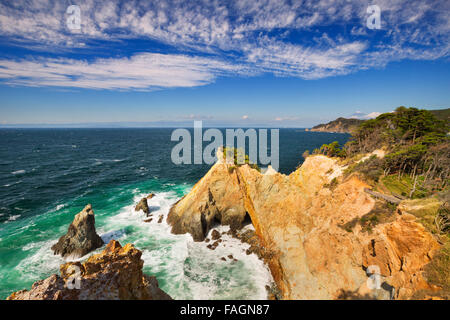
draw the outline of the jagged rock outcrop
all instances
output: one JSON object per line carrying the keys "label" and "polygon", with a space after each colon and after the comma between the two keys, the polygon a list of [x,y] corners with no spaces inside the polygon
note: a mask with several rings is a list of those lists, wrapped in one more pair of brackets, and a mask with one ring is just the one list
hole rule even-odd
{"label": "jagged rock outcrop", "polygon": [[145,275],[142,271],[143,263],[141,259],[142,252],[136,249],[132,244],[128,244],[123,247],[116,240],[112,240],[101,253],[92,256],[83,263],[77,262],[72,262],[61,265],[60,270],[61,276],[55,274],[46,279],[35,282],[30,290],[23,290],[15,292],[6,299],[10,300],[120,300],[167,300],[172,298],[159,288],[156,278]]}
{"label": "jagged rock outcrop", "polygon": [[[233,208],[240,219],[249,214],[261,244],[270,255],[265,257],[283,299],[338,299],[350,292],[355,297],[384,298],[408,298],[415,291],[426,285],[421,275],[424,267],[430,260],[438,244],[413,217],[404,213],[391,221],[379,225],[370,233],[357,227],[350,231],[345,230],[342,226],[350,221],[361,218],[374,208],[375,200],[363,190],[369,186],[354,175],[343,180],[341,166],[333,159],[320,155],[308,157],[300,168],[288,176],[277,173],[264,175],[246,165],[230,168],[230,164],[216,163],[206,175],[196,185],[190,193],[172,207],[168,221],[176,233],[190,232],[196,241],[202,240],[214,217],[223,217],[223,209]],[[381,266],[382,287],[375,290],[368,289],[366,267],[373,264]],[[335,177],[341,181],[331,190],[328,186]],[[370,251],[371,245],[375,243],[376,253]]]}
{"label": "jagged rock outcrop", "polygon": [[142,198],[138,204],[136,205],[135,210],[135,211],[139,211],[141,210],[147,215],[145,216],[149,216],[150,212],[150,210],[147,202],[147,198]]}
{"label": "jagged rock outcrop", "polygon": [[61,236],[58,242],[50,248],[54,251],[54,254],[59,254],[64,257],[81,257],[94,250],[102,246],[104,243],[100,236],[96,233],[94,211],[89,203],[81,212],[76,215],[73,221],[69,226],[67,234]]}
{"label": "jagged rock outcrop", "polygon": [[172,227],[172,232],[176,234],[189,233],[192,235],[195,241],[203,241],[214,222],[220,223],[224,225],[229,225],[233,229],[239,228],[244,220],[246,215],[243,196],[238,179],[237,172],[230,170],[231,165],[219,163],[216,163],[204,177],[193,187],[192,191],[175,204],[170,211],[167,220]]}

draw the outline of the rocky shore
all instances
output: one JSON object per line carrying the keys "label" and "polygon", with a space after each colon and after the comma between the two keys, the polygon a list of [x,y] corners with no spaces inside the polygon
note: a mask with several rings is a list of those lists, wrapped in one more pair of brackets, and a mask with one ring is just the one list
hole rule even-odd
{"label": "rocky shore", "polygon": [[[378,217],[384,198],[377,199],[368,192],[369,186],[356,175],[344,176],[344,164],[338,160],[321,155],[308,156],[302,166],[288,176],[269,170],[263,174],[247,165],[236,166],[219,160],[189,193],[171,207],[167,220],[175,234],[190,233],[196,242],[205,241],[208,249],[215,250],[222,241],[222,234],[213,228],[218,224],[231,226],[227,234],[248,244],[247,255],[255,254],[269,266],[276,285],[267,288],[269,299],[409,299],[422,290],[429,292],[439,289],[425,281],[424,270],[441,245],[409,211],[411,207],[400,201],[396,211],[390,213],[371,229],[367,229],[361,221]],[[92,255],[84,262],[69,262],[60,266],[60,273],[34,283],[31,289],[14,292],[8,299],[15,300],[139,299],[172,299],[158,287],[157,279],[143,274],[142,252],[129,243],[123,247],[116,240],[112,240],[101,253]],[[51,249],[65,257],[82,256],[102,246],[104,241],[96,234],[94,212],[89,204],[74,219],[67,232]],[[135,210],[145,212],[149,217],[147,198],[141,200]],[[238,262],[232,254],[221,257],[223,261]],[[250,220],[254,229],[241,229]],[[377,286],[373,286],[374,276],[379,280]],[[157,220],[162,223],[162,214]]]}
{"label": "rocky shore", "polygon": [[[247,214],[252,221],[259,244],[253,247],[268,264],[277,286],[278,298],[285,299],[344,299],[348,298],[391,299],[407,299],[421,289],[434,290],[423,278],[424,266],[429,263],[439,245],[429,232],[407,211],[394,212],[386,222],[380,223],[369,232],[358,225],[352,229],[344,228],[349,223],[362,218],[375,210],[377,201],[364,191],[369,186],[357,176],[343,177],[343,168],[336,160],[320,155],[308,157],[301,167],[289,175],[276,173],[262,174],[246,165],[238,166],[219,162],[195,185],[191,191],[171,208],[168,219],[174,233],[191,233],[195,241],[202,241],[214,223],[230,225],[232,232],[238,231]],[[381,285],[373,290],[368,277],[373,276],[373,265],[379,274]]]}
{"label": "rocky shore", "polygon": [[142,252],[135,248],[132,244],[128,244],[123,247],[116,240],[111,240],[103,251],[90,257],[84,262],[70,262],[60,266],[60,275],[55,274],[46,279],[35,282],[30,290],[23,290],[15,292],[9,296],[7,300],[167,300],[172,298],[161,290],[155,277],[151,277],[142,273],[143,262],[141,258]]}
{"label": "rocky shore", "polygon": [[[118,241],[112,239],[101,253],[92,255],[84,262],[68,262],[60,266],[60,275],[54,274],[43,280],[35,282],[30,290],[22,290],[12,293],[6,300],[165,300],[172,298],[158,287],[158,280],[154,277],[145,275],[142,270],[144,262],[141,258],[142,252],[136,248],[130,243],[122,247]],[[63,235],[55,245],[51,248],[55,254],[60,254],[64,257],[81,257],[104,245],[103,241],[96,232],[94,213],[90,204],[75,216],[73,221],[69,226],[67,234]]]}

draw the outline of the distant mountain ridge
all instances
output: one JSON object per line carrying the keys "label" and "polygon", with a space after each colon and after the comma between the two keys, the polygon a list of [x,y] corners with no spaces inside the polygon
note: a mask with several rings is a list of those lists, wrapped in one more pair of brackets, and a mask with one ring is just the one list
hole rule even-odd
{"label": "distant mountain ridge", "polygon": [[349,119],[341,117],[337,119],[330,122],[326,124],[320,124],[306,131],[323,132],[331,132],[346,133],[350,133],[360,125],[365,120],[355,119]]}
{"label": "distant mountain ridge", "polygon": [[[306,129],[306,131],[321,132],[328,132],[347,133],[351,133],[362,123],[368,120],[364,120],[352,118],[346,118],[340,117],[335,120],[329,122],[325,124],[321,124],[317,125],[310,129]],[[429,110],[432,114],[438,118],[438,119],[446,121],[448,124],[450,121],[450,108],[446,108],[448,109]]]}
{"label": "distant mountain ridge", "polygon": [[441,120],[446,121],[447,124],[450,123],[450,108],[446,108],[448,109],[433,110],[429,110],[434,116]]}

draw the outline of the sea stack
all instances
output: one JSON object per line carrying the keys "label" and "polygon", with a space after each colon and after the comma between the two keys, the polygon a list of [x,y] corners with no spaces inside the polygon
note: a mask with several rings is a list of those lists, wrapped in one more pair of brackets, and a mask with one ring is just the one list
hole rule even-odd
{"label": "sea stack", "polygon": [[89,203],[81,212],[76,215],[73,221],[69,226],[67,234],[63,235],[55,245],[51,248],[54,252],[54,254],[59,254],[63,257],[81,257],[94,250],[102,246],[104,243],[100,236],[96,233],[94,212],[91,205]]}
{"label": "sea stack", "polygon": [[30,290],[23,290],[15,292],[9,296],[6,300],[171,300],[171,297],[159,288],[157,278],[143,274],[142,269],[144,263],[141,258],[142,252],[135,248],[132,244],[128,244],[123,247],[116,240],[111,240],[103,251],[88,258],[84,263],[76,262],[70,262],[60,266],[60,275],[54,274],[46,279],[35,282]]}
{"label": "sea stack", "polygon": [[147,215],[145,216],[149,216],[150,212],[150,210],[147,202],[147,198],[142,198],[135,208],[135,211],[139,211],[141,210]]}

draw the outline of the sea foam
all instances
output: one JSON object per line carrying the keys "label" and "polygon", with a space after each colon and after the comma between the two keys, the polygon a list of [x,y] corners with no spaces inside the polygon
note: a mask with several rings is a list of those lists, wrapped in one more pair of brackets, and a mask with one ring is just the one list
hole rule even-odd
{"label": "sea foam", "polygon": [[[108,218],[103,230],[120,230],[126,226],[133,226],[133,232],[125,234],[118,234],[120,243],[130,242],[143,252],[142,257],[144,261],[144,273],[156,275],[160,283],[160,287],[176,299],[267,299],[267,293],[265,287],[273,281],[270,272],[267,267],[255,254],[247,255],[245,250],[250,246],[226,234],[222,235],[222,243],[214,250],[210,250],[205,242],[194,242],[189,234],[177,235],[171,234],[171,227],[165,222],[171,206],[180,198],[173,192],[158,192],[148,203],[153,218],[151,222],[144,222],[147,218],[143,212],[134,212],[134,206],[147,194],[137,191],[134,195],[133,204],[125,207],[115,216]],[[229,230],[229,226],[217,226],[216,228],[219,232],[224,233]],[[158,223],[160,215],[164,216],[162,222]],[[237,261],[227,258],[231,254]],[[222,257],[226,257],[226,261],[221,261]]]}

